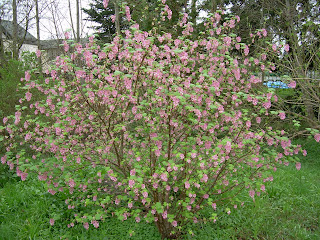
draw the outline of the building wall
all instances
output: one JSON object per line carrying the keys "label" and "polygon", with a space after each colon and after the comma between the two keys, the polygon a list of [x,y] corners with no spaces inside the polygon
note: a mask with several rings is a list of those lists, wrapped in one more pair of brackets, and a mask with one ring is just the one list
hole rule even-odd
{"label": "building wall", "polygon": [[20,49],[20,56],[22,52],[28,52],[26,51],[33,52],[37,52],[35,51],[39,48],[35,45],[27,44],[23,44],[21,48]]}
{"label": "building wall", "polygon": [[[35,45],[31,44],[23,44],[20,49],[19,53],[19,57],[21,57],[23,52],[28,52],[26,51],[33,52],[37,52],[35,51],[39,48]],[[4,50],[7,54],[11,52],[12,54],[12,41],[5,38],[7,37],[3,34],[3,38]]]}

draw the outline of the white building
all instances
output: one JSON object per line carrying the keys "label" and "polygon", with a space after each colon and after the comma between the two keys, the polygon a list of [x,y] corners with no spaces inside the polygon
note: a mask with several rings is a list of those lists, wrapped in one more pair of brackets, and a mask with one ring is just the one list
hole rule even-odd
{"label": "white building", "polygon": [[[18,46],[20,47],[19,52],[20,57],[22,53],[27,51],[32,52],[36,52],[37,48],[38,50],[37,43],[37,39],[31,34],[18,24],[17,34],[18,34],[17,38],[18,42]],[[12,56],[13,30],[13,21],[1,20],[1,25],[0,25],[2,32],[2,39],[4,47],[4,52],[7,54],[11,54]]]}

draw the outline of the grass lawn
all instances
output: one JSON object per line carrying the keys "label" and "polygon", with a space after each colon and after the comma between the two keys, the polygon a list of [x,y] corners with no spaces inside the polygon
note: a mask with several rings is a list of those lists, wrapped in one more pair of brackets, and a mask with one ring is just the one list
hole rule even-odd
{"label": "grass lawn", "polygon": [[[224,214],[216,223],[196,224],[191,226],[194,236],[188,235],[184,239],[299,239],[320,239],[320,145],[314,141],[300,140],[296,143],[304,143],[308,153],[307,157],[301,157],[302,167],[300,171],[296,170],[294,164],[280,168],[275,172],[273,183],[267,185],[267,193],[254,201],[244,192],[245,206],[237,210],[233,210],[230,216]],[[154,224],[139,223],[129,220],[124,222],[111,218],[100,224],[99,229],[94,229],[91,225],[89,230],[85,230],[81,225],[70,228],[66,227],[68,223],[63,220],[67,213],[63,200],[49,194],[45,192],[42,183],[37,180],[31,179],[21,183],[20,178],[13,177],[4,166],[0,166],[0,239],[111,239],[161,239]],[[60,213],[61,219],[56,221],[54,226],[50,226],[49,221],[50,215],[53,211]],[[133,237],[129,237],[129,230],[134,231]]]}

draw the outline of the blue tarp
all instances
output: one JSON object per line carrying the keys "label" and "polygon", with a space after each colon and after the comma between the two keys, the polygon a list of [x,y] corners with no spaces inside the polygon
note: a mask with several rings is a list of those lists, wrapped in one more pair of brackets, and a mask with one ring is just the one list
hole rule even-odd
{"label": "blue tarp", "polygon": [[269,81],[262,84],[266,85],[269,88],[274,88],[287,89],[289,88],[287,84],[280,81]]}

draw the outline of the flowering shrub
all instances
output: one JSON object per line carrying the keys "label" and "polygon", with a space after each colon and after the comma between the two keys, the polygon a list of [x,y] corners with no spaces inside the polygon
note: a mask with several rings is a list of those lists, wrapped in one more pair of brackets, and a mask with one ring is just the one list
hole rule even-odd
{"label": "flowering shrub", "polygon": [[[274,131],[268,124],[269,117],[285,119],[284,112],[270,112],[271,102],[277,99],[273,92],[261,93],[253,86],[262,81],[251,73],[256,67],[267,69],[270,64],[260,62],[257,57],[249,56],[249,48],[231,31],[238,21],[237,17],[222,21],[223,12],[211,16],[206,24],[206,31],[191,41],[192,27],[185,15],[181,22],[183,34],[174,40],[169,33],[140,32],[137,24],[124,32],[124,37],[118,36],[110,43],[100,48],[91,37],[86,47],[75,43],[73,53],[58,57],[49,77],[43,82],[30,79],[30,73],[26,72],[24,80],[26,89],[38,89],[46,98],[42,101],[32,102],[32,95],[29,90],[21,101],[23,107],[19,107],[15,115],[3,119],[2,142],[6,144],[7,152],[1,159],[2,163],[16,169],[18,175],[24,180],[30,172],[36,172],[39,179],[47,183],[49,193],[54,195],[58,192],[69,194],[66,204],[74,214],[69,225],[82,224],[87,229],[91,226],[98,228],[100,222],[111,214],[123,221],[132,216],[137,221],[155,222],[163,238],[178,238],[189,222],[202,222],[201,209],[212,208],[211,222],[218,219],[216,211],[222,203],[241,204],[235,197],[243,189],[253,198],[265,191],[265,182],[272,180],[269,170],[282,163],[286,164],[294,160],[292,156],[301,150],[301,146],[293,146],[283,131]],[[32,116],[23,114],[27,107],[35,112]],[[30,157],[20,145],[30,148],[33,153]],[[259,31],[252,37],[253,41],[261,35]],[[50,218],[51,226],[58,219]],[[65,41],[65,51],[71,49]],[[230,214],[230,209],[226,209],[225,214]]]}

